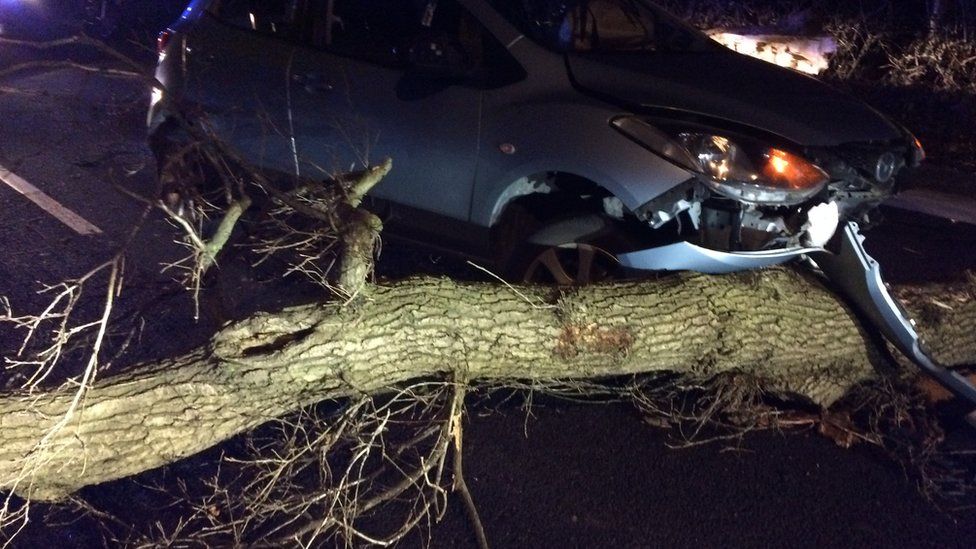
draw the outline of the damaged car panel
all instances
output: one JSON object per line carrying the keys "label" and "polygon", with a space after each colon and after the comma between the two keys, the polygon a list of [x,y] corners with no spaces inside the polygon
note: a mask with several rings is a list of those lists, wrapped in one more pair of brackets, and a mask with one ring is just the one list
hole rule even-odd
{"label": "damaged car panel", "polygon": [[[838,236],[835,252],[824,250],[810,254],[818,267],[862,315],[866,317],[894,346],[921,369],[955,395],[976,405],[976,387],[964,377],[939,364],[925,349],[922,341],[915,329],[915,324],[898,301],[891,295],[881,275],[881,266],[863,247],[864,238],[855,222],[848,222]],[[970,424],[976,427],[976,409],[966,416]]]}
{"label": "damaged car panel", "polygon": [[724,272],[758,268],[811,256],[859,308],[918,365],[976,404],[976,394],[954,377],[941,374],[917,345],[896,303],[886,293],[870,261],[860,261],[850,223],[870,226],[874,208],[897,190],[899,175],[925,158],[922,146],[911,133],[869,106],[813,78],[729,51],[649,1],[637,0],[196,0],[160,41],[159,83],[148,114],[152,148],[162,164],[180,137],[175,119],[206,126],[263,170],[284,180],[327,178],[329,173],[364,167],[373,159],[392,157],[396,167],[371,194],[372,206],[384,219],[385,232],[493,263],[497,272],[515,281],[572,284],[593,282],[639,270],[690,270]]}

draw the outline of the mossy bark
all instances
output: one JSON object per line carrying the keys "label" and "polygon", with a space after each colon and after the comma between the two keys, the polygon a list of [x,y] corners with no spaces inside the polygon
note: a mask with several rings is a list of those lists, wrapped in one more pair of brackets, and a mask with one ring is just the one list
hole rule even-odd
{"label": "mossy bark", "polygon": [[[216,333],[210,345],[184,356],[160,361],[102,381],[88,392],[83,405],[68,424],[41,445],[37,445],[65,413],[74,394],[70,391],[38,395],[0,395],[0,487],[39,499],[56,499],[85,486],[132,475],[201,451],[233,435],[309,403],[361,393],[378,393],[412,378],[449,373],[468,380],[523,380],[587,378],[666,370],[706,377],[733,370],[760,376],[771,390],[801,395],[827,407],[852,386],[875,376],[876,350],[848,309],[830,292],[792,271],[777,270],[726,276],[680,275],[656,280],[563,290],[459,283],[444,279],[414,279],[387,286],[371,286],[356,305],[314,304],[258,315]],[[953,362],[974,362],[976,341],[971,332],[958,334],[958,326],[972,326],[976,313],[971,291],[922,329],[937,344],[936,354]],[[916,305],[940,296],[917,288],[910,296]]]}

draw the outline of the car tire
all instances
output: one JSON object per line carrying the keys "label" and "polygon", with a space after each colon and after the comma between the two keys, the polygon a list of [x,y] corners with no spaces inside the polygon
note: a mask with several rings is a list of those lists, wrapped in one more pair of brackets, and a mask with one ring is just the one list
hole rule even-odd
{"label": "car tire", "polygon": [[[563,286],[577,286],[616,280],[626,277],[625,269],[616,260],[616,254],[635,249],[634,240],[617,220],[598,213],[577,213],[542,222],[520,213],[516,217],[522,217],[505,231],[509,234],[523,235],[521,240],[509,238],[509,242],[515,242],[506,257],[501,263],[503,277],[511,282]],[[584,234],[571,236],[580,231],[581,226]]]}

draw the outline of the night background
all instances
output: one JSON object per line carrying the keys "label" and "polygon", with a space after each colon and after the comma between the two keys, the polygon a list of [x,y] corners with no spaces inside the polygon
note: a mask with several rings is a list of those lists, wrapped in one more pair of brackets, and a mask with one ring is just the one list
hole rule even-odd
{"label": "night background", "polygon": [[[910,421],[900,422],[844,402],[833,412],[857,433],[882,423],[882,439],[845,441],[824,430],[821,412],[808,404],[777,401],[788,420],[771,428],[742,430],[726,417],[697,430],[695,422],[665,421],[615,396],[541,395],[518,389],[471,391],[465,419],[465,475],[492,547],[696,547],[700,546],[793,547],[972,547],[976,541],[976,431],[964,421],[965,404],[948,398],[929,399],[912,385]],[[0,293],[21,310],[37,310],[48,302],[40,286],[70,279],[113,254],[143,214],[144,205],[130,196],[155,193],[157,170],[146,139],[146,116],[159,32],[178,19],[185,5],[179,1],[72,2],[67,0],[0,0],[0,173],[13,173],[83,219],[68,227],[3,180],[0,184]],[[927,161],[898,179],[899,193],[880,208],[884,221],[871,230],[867,245],[893,286],[973,283],[976,270],[976,3],[972,0],[765,1],[669,0],[658,3],[705,31],[807,38],[833,45],[819,78],[858,97],[905,125],[924,145]],[[136,328],[111,335],[112,358],[101,375],[108,376],[136,363],[181,354],[207,342],[224,321],[319,299],[322,290],[306,280],[280,276],[281,263],[252,264],[254,259],[238,253],[221,266],[219,275],[220,312],[205,311],[194,321],[194,306],[183,286],[158,267],[183,255],[175,228],[155,209],[128,255],[124,297],[115,315]],[[132,477],[82,489],[75,500],[58,506],[32,502],[27,523],[10,542],[11,547],[232,546],[229,536],[182,541],[183,530],[205,531],[221,512],[199,513],[211,477],[236,473],[216,469],[222,458],[246,455],[257,441],[276,436],[276,426],[263,426],[251,437],[239,436],[190,458]],[[459,259],[405,243],[385,242],[375,273],[381,282],[428,274],[489,283],[496,280]],[[451,495],[440,522],[421,522],[398,546],[477,547],[461,498]],[[379,532],[396,527],[406,501],[395,501],[366,515],[364,529]],[[23,334],[0,324],[0,351],[14,352]],[[0,376],[0,383],[8,392],[24,382],[24,374],[8,366]],[[366,540],[327,537],[316,546],[371,546]],[[103,294],[97,289],[78,302],[80,311],[97,311]],[[326,402],[315,407],[324,418],[343,413],[344,404]],[[690,388],[677,409],[693,410],[702,388]],[[99,41],[104,47],[63,39],[80,35]],[[0,538],[6,540],[21,524],[6,524]],[[16,511],[24,502],[15,496],[6,505]],[[78,348],[67,351],[70,359],[84,356]]]}

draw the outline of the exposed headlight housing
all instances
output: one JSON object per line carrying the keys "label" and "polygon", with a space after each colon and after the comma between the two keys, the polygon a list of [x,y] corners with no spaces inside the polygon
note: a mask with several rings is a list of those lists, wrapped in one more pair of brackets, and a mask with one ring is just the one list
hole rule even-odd
{"label": "exposed headlight housing", "polygon": [[829,176],[821,169],[798,155],[776,148],[754,143],[740,143],[723,136],[717,135],[684,132],[677,135],[679,141],[696,160],[698,171],[707,177],[703,178],[705,184],[720,194],[747,202],[761,204],[794,204],[803,202],[819,192],[829,180]]}
{"label": "exposed headlight housing", "polygon": [[622,117],[611,122],[615,128],[654,152],[700,175],[701,181],[712,190],[722,195],[749,203],[768,205],[791,205],[803,202],[820,192],[830,179],[825,171],[798,155],[748,138],[732,138],[715,133],[695,131],[678,131],[671,135],[665,133],[636,117]]}

